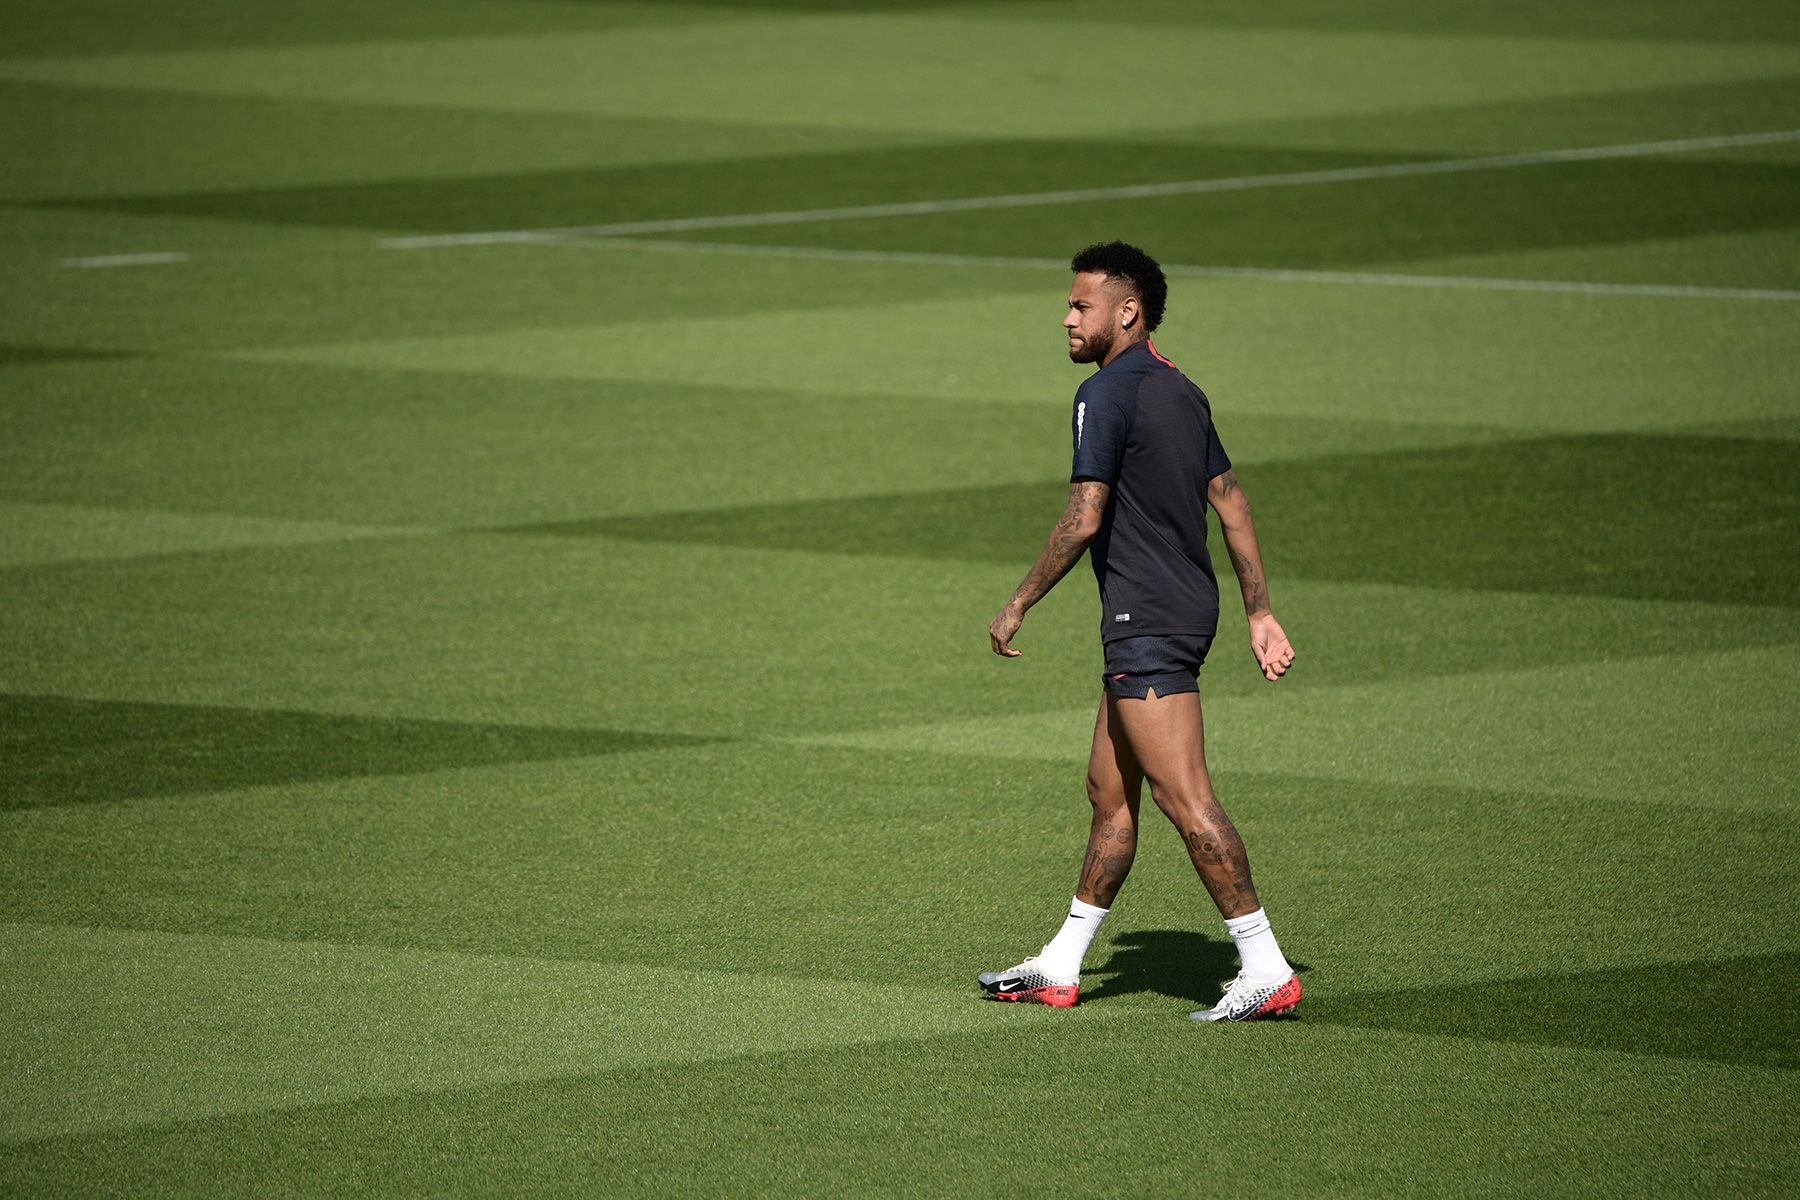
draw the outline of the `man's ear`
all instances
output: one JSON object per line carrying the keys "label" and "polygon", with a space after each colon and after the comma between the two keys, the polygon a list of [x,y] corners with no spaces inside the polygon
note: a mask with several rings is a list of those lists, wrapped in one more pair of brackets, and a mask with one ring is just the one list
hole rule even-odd
{"label": "man's ear", "polygon": [[1135,324],[1139,317],[1139,302],[1135,296],[1129,296],[1122,303],[1120,309],[1120,321],[1122,329],[1128,330]]}

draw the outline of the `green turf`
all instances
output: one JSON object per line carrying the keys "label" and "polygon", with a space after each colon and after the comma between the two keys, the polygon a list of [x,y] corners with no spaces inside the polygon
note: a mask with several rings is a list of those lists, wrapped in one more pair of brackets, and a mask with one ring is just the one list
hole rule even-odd
{"label": "green turf", "polygon": [[7,757],[18,764],[3,802],[12,805],[95,803],[321,779],[421,773],[474,765],[584,756],[692,744],[692,740],[672,735],[339,717],[305,713],[90,701],[17,695],[0,697]]}
{"label": "green turf", "polygon": [[[1594,435],[1349,457],[1245,469],[1267,509],[1298,532],[1283,538],[1282,565],[1302,577],[1737,603],[1800,605],[1790,572],[1800,538],[1800,448],[1790,443],[1744,439]],[[525,531],[729,545],[755,544],[836,553],[1012,561],[1028,550],[1018,533],[1059,498],[1052,485],[1029,484],[526,526]],[[1673,480],[1706,481],[1693,501],[1705,519],[1670,529],[1660,489]],[[1348,544],[1330,517],[1348,508],[1367,529]],[[1547,572],[1541,554],[1560,566]]]}
{"label": "green turf", "polygon": [[[157,5],[15,4],[0,59],[0,1173],[5,1195],[957,1195],[1017,1187],[1109,1195],[1792,1195],[1800,1162],[1800,493],[1800,142],[1783,141],[1310,183],[1283,174],[1753,134],[1800,127],[1800,21],[1779,3],[1141,3],[1129,34],[1077,4],[311,0],[265,12],[208,0]],[[1233,973],[1234,955],[1173,834],[1155,821],[1070,1012],[982,1004],[969,976],[1024,956],[1051,934],[1079,863],[1098,618],[1085,564],[1028,617],[1016,662],[988,654],[984,626],[1035,554],[1066,490],[1072,367],[1057,336],[1071,251],[1122,234],[1178,268],[1159,345],[1205,387],[1261,528],[1276,608],[1300,649],[1288,680],[1261,681],[1229,613],[1202,679],[1210,762],[1307,995],[1298,1019],[1222,1030],[1185,1021]],[[639,236],[394,249],[386,239],[1273,176],[1199,194],[687,229]]]}

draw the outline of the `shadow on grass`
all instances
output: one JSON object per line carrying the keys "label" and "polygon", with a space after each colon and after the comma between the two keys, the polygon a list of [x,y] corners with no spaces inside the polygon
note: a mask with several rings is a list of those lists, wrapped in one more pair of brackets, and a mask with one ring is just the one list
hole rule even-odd
{"label": "shadow on grass", "polygon": [[[1215,940],[1189,930],[1140,930],[1117,936],[1109,959],[1083,972],[1088,978],[1101,977],[1096,987],[1083,989],[1082,1003],[1140,993],[1155,993],[1191,1002],[1199,1009],[1214,1005],[1237,971],[1237,954],[1233,943],[1224,939]],[[1310,968],[1295,961],[1295,972],[1304,975]]]}
{"label": "shadow on grass", "polygon": [[[1307,996],[1295,1018],[1306,1023],[1710,1061],[1783,1070],[1800,1070],[1800,952],[1779,953],[1546,974],[1424,988],[1334,991],[1326,980],[1308,984]],[[1083,990],[1083,1003],[1149,992],[1205,1007],[1213,1004],[1238,967],[1233,943],[1190,931],[1142,929],[1116,938],[1111,956],[1085,973],[1098,984]],[[1295,971],[1305,977],[1309,967],[1295,961]]]}

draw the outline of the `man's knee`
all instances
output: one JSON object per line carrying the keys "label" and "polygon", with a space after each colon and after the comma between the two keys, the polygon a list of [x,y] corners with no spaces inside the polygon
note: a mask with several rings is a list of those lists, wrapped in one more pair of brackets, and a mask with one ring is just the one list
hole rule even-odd
{"label": "man's knee", "polygon": [[1210,787],[1202,780],[1183,780],[1177,782],[1162,784],[1153,782],[1151,786],[1152,796],[1159,809],[1179,828],[1185,829],[1200,823],[1211,823],[1224,815]]}
{"label": "man's knee", "polygon": [[1091,804],[1098,810],[1108,810],[1126,806],[1129,800],[1122,781],[1115,776],[1099,776],[1090,771],[1086,779],[1086,791]]}

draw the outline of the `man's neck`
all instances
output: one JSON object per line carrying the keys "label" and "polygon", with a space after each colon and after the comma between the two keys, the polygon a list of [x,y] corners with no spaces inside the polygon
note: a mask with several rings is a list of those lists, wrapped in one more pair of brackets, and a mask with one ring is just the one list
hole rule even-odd
{"label": "man's neck", "polygon": [[1134,347],[1145,343],[1149,340],[1147,334],[1139,334],[1128,341],[1121,343],[1115,343],[1105,359],[1100,365],[1102,369]]}

